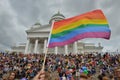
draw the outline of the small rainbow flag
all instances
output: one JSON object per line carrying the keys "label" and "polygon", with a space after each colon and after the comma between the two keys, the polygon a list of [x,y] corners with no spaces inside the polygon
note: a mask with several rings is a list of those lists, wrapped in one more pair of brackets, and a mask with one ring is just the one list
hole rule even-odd
{"label": "small rainbow flag", "polygon": [[111,30],[110,31],[108,23],[102,11],[100,10],[93,10],[95,11],[88,12],[81,15],[76,16],[71,18],[66,19],[56,22],[54,22],[53,27],[51,32],[51,36],[49,37],[48,48],[51,48],[57,46],[63,46],[74,42],[81,39],[88,38],[101,38],[108,39],[110,38]]}

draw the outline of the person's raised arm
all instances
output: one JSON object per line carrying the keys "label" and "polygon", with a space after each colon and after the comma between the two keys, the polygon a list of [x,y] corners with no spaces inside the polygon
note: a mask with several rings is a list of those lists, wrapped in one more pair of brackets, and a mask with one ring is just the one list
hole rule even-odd
{"label": "person's raised arm", "polygon": [[39,72],[38,73],[33,79],[34,80],[45,80],[45,71],[42,70]]}

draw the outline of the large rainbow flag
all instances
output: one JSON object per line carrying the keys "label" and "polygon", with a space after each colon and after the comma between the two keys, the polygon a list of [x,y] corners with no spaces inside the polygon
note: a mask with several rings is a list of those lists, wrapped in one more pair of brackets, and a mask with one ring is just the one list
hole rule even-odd
{"label": "large rainbow flag", "polygon": [[88,12],[81,15],[76,16],[71,18],[66,19],[56,22],[53,23],[53,27],[51,32],[51,36],[49,38],[48,46],[49,48],[57,46],[63,46],[74,42],[81,39],[88,38],[101,38],[108,39],[110,38],[111,30],[110,31],[108,23],[106,19],[106,18],[101,10],[93,10],[95,11]]}

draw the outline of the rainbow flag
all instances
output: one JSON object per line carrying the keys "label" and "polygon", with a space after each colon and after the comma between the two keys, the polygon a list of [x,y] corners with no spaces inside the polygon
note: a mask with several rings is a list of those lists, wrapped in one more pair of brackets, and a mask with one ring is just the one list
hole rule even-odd
{"label": "rainbow flag", "polygon": [[88,12],[81,15],[76,16],[71,18],[66,19],[56,22],[54,22],[53,27],[52,29],[50,38],[48,43],[48,47],[51,48],[57,46],[63,46],[74,42],[81,39],[88,38],[101,38],[108,39],[110,38],[111,30],[110,31],[108,23],[102,11],[100,10],[93,10],[95,11]]}

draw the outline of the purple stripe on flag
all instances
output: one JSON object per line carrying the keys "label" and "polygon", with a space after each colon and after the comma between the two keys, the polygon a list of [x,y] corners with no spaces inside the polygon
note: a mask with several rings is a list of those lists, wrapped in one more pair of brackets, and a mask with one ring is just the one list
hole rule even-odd
{"label": "purple stripe on flag", "polygon": [[110,38],[110,34],[112,33],[109,32],[85,32],[87,33],[80,34],[68,40],[61,42],[56,42],[50,43],[48,47],[51,48],[57,46],[63,46],[67,44],[73,43],[75,41],[86,38],[100,38],[109,39]]}

